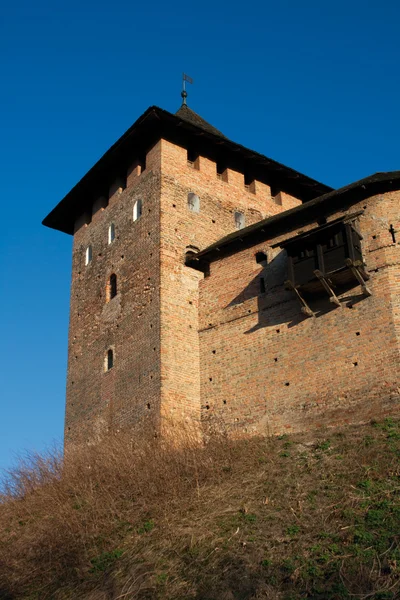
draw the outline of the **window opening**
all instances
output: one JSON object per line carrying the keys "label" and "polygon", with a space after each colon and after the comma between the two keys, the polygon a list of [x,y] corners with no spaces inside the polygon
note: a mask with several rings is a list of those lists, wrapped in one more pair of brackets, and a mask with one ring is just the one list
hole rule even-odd
{"label": "window opening", "polygon": [[142,213],[142,201],[143,200],[139,199],[134,203],[133,210],[133,221],[135,221],[137,220],[141,217]]}
{"label": "window opening", "polygon": [[110,370],[114,365],[114,354],[112,349],[110,349],[107,351],[106,360],[106,371]]}
{"label": "window opening", "polygon": [[245,215],[242,213],[237,211],[234,213],[234,217],[236,229],[241,229],[245,227]]}
{"label": "window opening", "polygon": [[193,212],[200,212],[200,200],[199,196],[192,192],[189,192],[187,198],[187,204],[189,209]]}
{"label": "window opening", "polygon": [[110,300],[114,298],[117,294],[117,277],[115,274],[111,274],[109,281],[109,298]]}
{"label": "window opening", "polygon": [[114,223],[112,223],[109,225],[108,232],[108,244],[110,244],[114,241],[115,237],[115,227]]}
{"label": "window opening", "polygon": [[263,294],[266,292],[265,280],[264,277],[261,277],[260,280],[260,293]]}
{"label": "window opening", "polygon": [[86,248],[85,257],[85,265],[87,266],[92,260],[92,246],[90,245]]}
{"label": "window opening", "polygon": [[259,264],[266,263],[267,261],[267,256],[265,252],[260,251],[255,254],[256,262]]}

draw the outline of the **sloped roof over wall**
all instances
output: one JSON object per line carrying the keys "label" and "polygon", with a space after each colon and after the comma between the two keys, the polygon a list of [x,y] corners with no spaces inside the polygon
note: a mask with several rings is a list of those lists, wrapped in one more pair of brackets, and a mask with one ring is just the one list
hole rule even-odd
{"label": "sloped roof over wall", "polygon": [[46,217],[43,221],[44,225],[69,234],[73,234],[75,220],[85,212],[90,210],[93,203],[98,197],[106,195],[111,184],[123,171],[128,169],[135,158],[141,158],[159,139],[163,138],[183,147],[195,147],[199,153],[218,161],[222,159],[225,165],[242,172],[249,171],[254,178],[262,181],[266,178],[288,193],[293,195],[306,202],[333,189],[267,157],[231,141],[215,128],[186,106],[182,106],[175,115],[153,105],[144,112],[139,118],[100,159]]}
{"label": "sloped roof over wall", "polygon": [[303,204],[268,218],[242,229],[229,234],[187,260],[186,264],[195,268],[199,264],[208,263],[239,251],[306,224],[317,219],[333,213],[338,210],[346,208],[362,200],[378,194],[400,189],[400,170],[386,173],[378,173],[318,197]]}

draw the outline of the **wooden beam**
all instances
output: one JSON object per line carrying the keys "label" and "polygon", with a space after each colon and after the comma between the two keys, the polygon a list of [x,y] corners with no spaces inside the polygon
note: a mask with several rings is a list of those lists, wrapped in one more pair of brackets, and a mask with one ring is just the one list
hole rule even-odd
{"label": "wooden beam", "polygon": [[315,275],[319,280],[327,292],[328,293],[330,302],[334,304],[338,307],[341,307],[341,304],[339,300],[330,286],[328,282],[323,274],[320,270],[317,269],[313,271]]}
{"label": "wooden beam", "polygon": [[324,264],[324,260],[322,248],[321,244],[317,244],[316,248],[317,250],[317,255],[318,269],[321,274],[324,274],[325,272]]}
{"label": "wooden beam", "polygon": [[290,280],[286,280],[288,281],[285,281],[285,287],[294,291],[296,295],[302,306],[300,311],[308,317],[315,317],[315,314],[307,304],[300,294],[299,291],[295,285]]}
{"label": "wooden beam", "polygon": [[363,291],[363,292],[366,296],[370,296],[372,295],[372,291],[368,288],[356,262],[351,259],[352,258],[347,258],[345,261],[346,267],[347,265],[359,283]]}

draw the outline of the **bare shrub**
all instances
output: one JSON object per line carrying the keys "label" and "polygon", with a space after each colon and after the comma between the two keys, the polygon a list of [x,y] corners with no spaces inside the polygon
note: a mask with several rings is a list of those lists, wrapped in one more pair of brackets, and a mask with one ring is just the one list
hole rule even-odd
{"label": "bare shrub", "polygon": [[382,423],[319,434],[283,436],[276,438],[235,439],[219,431],[202,442],[196,429],[175,427],[161,439],[148,435],[133,439],[127,434],[111,435],[100,444],[70,449],[63,458],[55,449],[43,456],[26,456],[4,478],[0,503],[0,598],[11,600],[96,600],[164,600],[275,599],[311,597],[338,600],[353,596],[359,598],[396,598],[400,592],[400,547],[397,533],[400,525],[399,465],[400,449],[400,429],[398,421],[387,420]]}
{"label": "bare shrub", "polygon": [[232,443],[225,439],[217,438],[206,446],[202,446],[196,429],[174,427],[174,436],[157,439],[148,436],[133,440],[127,433],[110,436],[97,445],[74,448],[68,451],[63,459],[60,452],[55,450],[44,455],[31,454],[21,458],[16,468],[8,472],[3,479],[0,509],[0,528],[3,533],[0,545],[0,585],[18,597],[24,590],[38,586],[51,593],[66,581],[77,581],[97,568],[105,569],[106,558],[97,565],[96,557],[107,556],[114,551],[126,533],[130,536],[139,535],[169,513],[193,492],[198,496],[205,485],[218,482],[225,476],[220,464],[230,465]]}

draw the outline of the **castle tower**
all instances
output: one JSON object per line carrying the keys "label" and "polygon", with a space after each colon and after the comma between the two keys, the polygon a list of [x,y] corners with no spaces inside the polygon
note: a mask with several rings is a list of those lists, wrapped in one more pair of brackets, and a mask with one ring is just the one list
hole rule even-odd
{"label": "castle tower", "polygon": [[176,421],[199,419],[202,405],[200,372],[199,317],[199,284],[207,275],[207,266],[198,261],[196,270],[185,263],[221,238],[329,192],[330,188],[274,161],[232,142],[184,104],[175,115],[156,107],[150,107],[119,140],[115,143],[43,221],[44,225],[74,236],[70,312],[65,443],[94,440],[107,431],[139,427],[146,423],[158,429],[164,416]]}

